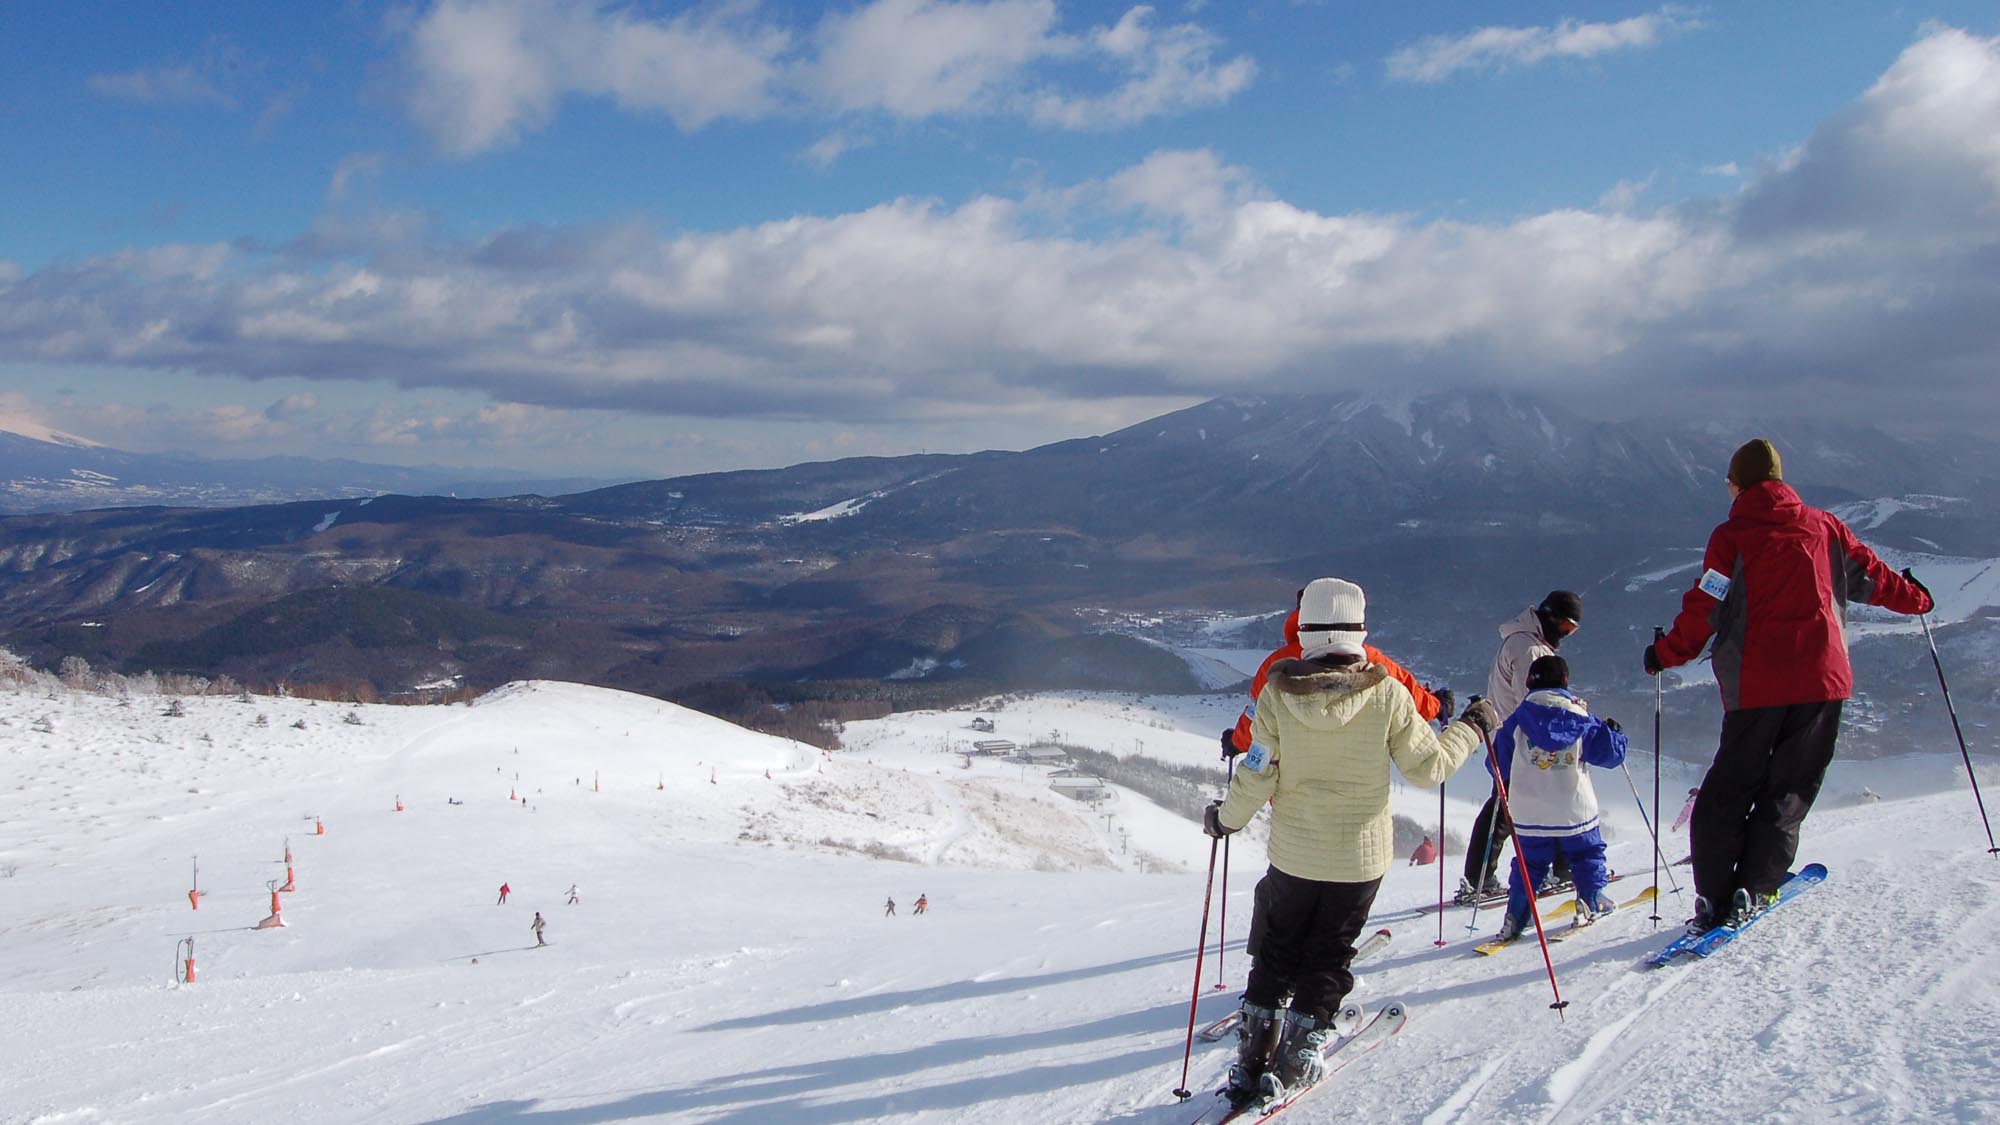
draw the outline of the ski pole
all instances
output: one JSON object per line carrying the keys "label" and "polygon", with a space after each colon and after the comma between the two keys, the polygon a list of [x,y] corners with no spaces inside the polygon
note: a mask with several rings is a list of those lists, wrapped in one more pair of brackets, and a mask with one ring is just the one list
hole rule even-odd
{"label": "ski pole", "polygon": [[1180,1083],[1173,1092],[1178,1099],[1184,1101],[1193,1096],[1187,1086],[1187,1078],[1191,1064],[1192,1043],[1197,1017],[1197,1008],[1201,993],[1202,961],[1205,950],[1216,863],[1221,839],[1212,839],[1201,924],[1201,933],[1197,948],[1197,954],[1184,1057],[1183,1070]]}
{"label": "ski pole", "polygon": [[1553,994],[1555,998],[1550,1007],[1558,1012],[1560,1022],[1563,1018],[1567,1003],[1561,996],[1535,894],[1535,887],[1527,867],[1517,827],[1514,822],[1508,802],[1506,786],[1500,776],[1500,763],[1494,744],[1484,730],[1480,728],[1480,735],[1492,763],[1499,811],[1506,812],[1510,837],[1515,849],[1516,867],[1526,895],[1530,913],[1536,928]]}
{"label": "ski pole", "polygon": [[1443,936],[1444,924],[1445,895],[1446,823],[1446,797],[1444,787],[1441,783],[1439,787],[1440,811],[1436,861],[1438,866],[1438,936],[1433,945],[1442,947],[1447,944]]}
{"label": "ski pole", "polygon": [[[1654,675],[1655,685],[1654,737],[1654,785],[1653,816],[1649,822],[1649,830],[1652,834],[1654,871],[1652,884],[1654,888],[1653,911],[1649,918],[1657,926],[1662,919],[1659,911],[1657,890],[1661,857],[1658,833],[1656,826],[1659,822],[1662,746],[1662,707],[1663,689],[1662,672]],[[1657,657],[1658,645],[1664,640],[1665,630],[1656,625],[1654,629],[1654,650]]]}
{"label": "ski pole", "polygon": [[[1214,990],[1225,990],[1224,975],[1224,960],[1226,948],[1227,907],[1229,899],[1229,888],[1230,846],[1228,837],[1223,837],[1221,850],[1222,880],[1222,902],[1218,927],[1218,947],[1217,976]],[[1227,763],[1228,783],[1232,785],[1235,761],[1232,757]]]}
{"label": "ski pole", "polygon": [[[1497,819],[1502,813],[1496,798],[1489,797],[1487,808],[1490,810],[1487,821],[1485,844],[1480,865],[1477,870],[1477,881],[1473,886],[1473,910],[1467,926],[1469,932],[1477,930],[1477,920],[1487,872],[1494,862],[1493,858],[1496,851]],[[1511,832],[1511,817],[1508,824]]]}
{"label": "ski pole", "polygon": [[2000,846],[1995,846],[1993,833],[1979,788],[1976,774],[1944,675],[1938,650],[1926,614],[1919,614],[1941,688],[1967,770],[1982,822],[1989,840],[1989,854],[2000,854]]}
{"label": "ski pole", "polygon": [[1621,768],[1631,788],[1639,812],[1646,824],[1653,840],[1655,867],[1655,891],[1657,887],[1657,872],[1662,869],[1666,870],[1672,893],[1678,895],[1681,891],[1671,871],[1671,864],[1664,860],[1664,855],[1659,849],[1659,837],[1653,821],[1648,817],[1643,800],[1627,765],[1621,763]]}

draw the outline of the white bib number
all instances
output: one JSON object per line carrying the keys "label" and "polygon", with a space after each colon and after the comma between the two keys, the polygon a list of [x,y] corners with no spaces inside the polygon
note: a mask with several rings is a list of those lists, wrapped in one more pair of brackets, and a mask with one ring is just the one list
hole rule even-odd
{"label": "white bib number", "polygon": [[1731,584],[1731,580],[1713,569],[1706,569],[1698,585],[1700,590],[1719,601],[1725,599]]}

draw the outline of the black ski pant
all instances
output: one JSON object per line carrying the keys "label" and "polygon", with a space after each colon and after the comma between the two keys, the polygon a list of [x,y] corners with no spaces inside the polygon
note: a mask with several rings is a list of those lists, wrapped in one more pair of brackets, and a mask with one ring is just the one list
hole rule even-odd
{"label": "black ski pant", "polygon": [[1266,875],[1256,884],[1253,893],[1253,913],[1246,940],[1245,954],[1254,960],[1258,955],[1261,945],[1264,927],[1268,921],[1268,899],[1270,894],[1271,880],[1269,870]]}
{"label": "black ski pant", "polygon": [[1255,914],[1251,927],[1260,937],[1244,995],[1244,1002],[1270,1008],[1280,1008],[1289,993],[1293,1010],[1327,1024],[1353,988],[1354,979],[1349,967],[1355,955],[1355,941],[1363,928],[1379,887],[1380,879],[1354,883],[1318,881],[1296,877],[1271,867],[1260,885]]}
{"label": "black ski pant", "polygon": [[[1513,828],[1495,790],[1476,817],[1464,862],[1464,879],[1476,889],[1497,882],[1497,868],[1504,849]],[[1567,857],[1558,852],[1553,871],[1553,879],[1558,882],[1571,882],[1572,876]]]}
{"label": "black ski pant", "polygon": [[1717,754],[1699,790],[1690,824],[1695,889],[1718,912],[1726,912],[1735,890],[1740,887],[1757,896],[1774,892],[1784,881],[1797,854],[1800,827],[1815,800],[1834,753],[1842,707],[1842,700],[1726,711]]}

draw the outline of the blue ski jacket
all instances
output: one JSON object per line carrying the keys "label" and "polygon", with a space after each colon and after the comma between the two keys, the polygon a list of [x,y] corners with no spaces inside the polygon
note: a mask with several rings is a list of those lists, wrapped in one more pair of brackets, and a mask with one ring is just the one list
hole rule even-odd
{"label": "blue ski jacket", "polygon": [[1581,834],[1598,826],[1598,804],[1585,765],[1616,769],[1625,761],[1627,738],[1587,712],[1585,705],[1566,689],[1544,689],[1531,693],[1502,725],[1493,741],[1500,779],[1507,791],[1509,808],[1517,831],[1524,836],[1567,836]]}

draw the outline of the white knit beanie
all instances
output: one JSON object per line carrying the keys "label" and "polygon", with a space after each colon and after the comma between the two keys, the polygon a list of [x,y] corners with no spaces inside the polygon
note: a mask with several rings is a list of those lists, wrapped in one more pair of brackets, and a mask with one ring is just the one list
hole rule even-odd
{"label": "white knit beanie", "polygon": [[1308,584],[1301,597],[1299,607],[1299,635],[1303,658],[1310,660],[1333,655],[1364,657],[1365,625],[1365,595],[1359,586],[1339,578],[1320,578]]}

